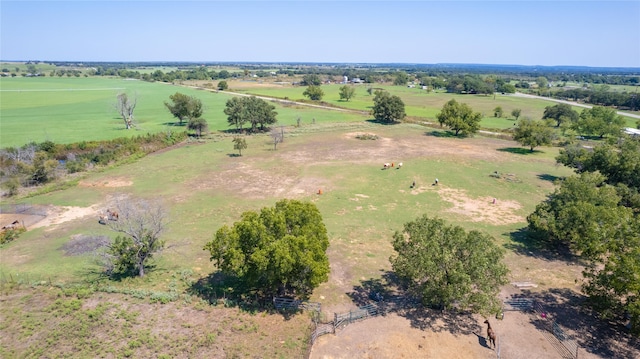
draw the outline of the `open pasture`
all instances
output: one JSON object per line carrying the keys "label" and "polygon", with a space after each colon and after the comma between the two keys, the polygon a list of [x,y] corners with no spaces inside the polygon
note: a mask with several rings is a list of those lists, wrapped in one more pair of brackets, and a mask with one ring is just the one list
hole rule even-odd
{"label": "open pasture", "polygon": [[[419,118],[435,123],[437,115],[445,103],[452,99],[469,105],[473,110],[482,114],[481,127],[488,129],[504,130],[513,127],[515,120],[511,113],[515,109],[521,109],[521,118],[541,119],[546,106],[553,106],[555,103],[541,99],[523,98],[506,94],[484,95],[465,95],[453,94],[440,91],[428,92],[417,87],[396,86],[376,84],[364,84],[348,85],[356,87],[355,97],[348,101],[340,100],[339,91],[343,84],[330,84],[320,86],[325,94],[322,101],[331,105],[361,111],[370,111],[373,106],[373,95],[369,95],[367,90],[370,86],[374,89],[382,89],[400,97],[405,104],[405,110],[408,117]],[[230,91],[281,98],[287,98],[293,101],[306,99],[303,95],[306,86],[293,86],[290,82],[246,81],[235,80],[237,81],[228,81]],[[494,118],[494,109],[499,106],[503,108],[503,118]],[[580,111],[580,107],[574,107],[575,110]]]}
{"label": "open pasture", "polygon": [[[165,101],[170,101],[169,96],[178,92],[201,99],[204,107],[204,117],[207,121],[211,130],[225,130],[229,128],[224,111],[225,103],[232,95],[210,91],[161,83],[153,83],[115,78],[90,77],[70,78],[47,77],[27,78],[17,77],[15,78],[0,78],[0,112],[1,118],[0,147],[20,146],[29,142],[42,142],[48,140],[58,143],[70,143],[85,140],[100,140],[180,129],[185,127],[177,127],[177,119],[173,118],[164,105]],[[274,101],[280,124],[295,124],[298,117],[310,124],[314,118],[318,122],[353,121],[361,121],[367,118],[359,114],[340,114],[321,110],[302,106],[284,106]],[[127,131],[115,108],[117,94],[125,92],[131,97],[137,97],[137,106],[134,113],[136,127],[132,130]]]}
{"label": "open pasture", "polygon": [[[568,169],[555,165],[556,148],[546,148],[524,155],[514,142],[478,136],[466,139],[451,138],[438,131],[413,124],[387,126],[364,122],[287,126],[285,140],[274,152],[268,135],[247,136],[248,147],[241,157],[235,157],[230,135],[217,135],[202,143],[188,143],[170,150],[148,156],[136,162],[85,176],[76,187],[31,198],[30,205],[50,206],[50,215],[15,241],[1,248],[0,274],[5,278],[38,278],[49,282],[95,280],[98,269],[91,254],[69,255],[64,246],[78,236],[115,236],[98,223],[98,214],[105,210],[113,196],[124,194],[161,200],[169,211],[170,221],[164,237],[171,247],[154,262],[154,269],[144,278],[110,283],[115,287],[169,292],[188,293],[192,281],[204,280],[215,268],[202,248],[220,226],[237,221],[242,212],[272,205],[283,197],[313,201],[321,211],[329,236],[330,280],[315,290],[312,300],[321,302],[326,314],[355,307],[352,295],[369,283],[381,281],[390,269],[391,235],[405,223],[425,213],[471,229],[487,231],[507,250],[506,260],[513,281],[527,280],[539,284],[534,293],[573,293],[581,268],[551,256],[541,255],[517,233],[526,225],[525,218],[553,188],[553,179],[572,173]],[[339,338],[348,342],[331,344],[336,337],[324,336],[312,354],[316,359],[331,355],[336,345],[362,350],[388,357],[385,344],[373,346],[366,331],[387,329],[386,344],[406,348],[405,355],[418,355],[422,345],[441,345],[433,354],[461,350],[460,358],[490,357],[493,353],[470,331],[450,331],[446,322],[427,324],[415,313],[406,315],[356,324]],[[520,321],[496,323],[501,333],[514,333],[513,340],[502,343],[504,352],[517,356],[561,358],[526,317],[518,317]],[[298,327],[297,334],[306,331],[306,320],[297,320],[270,326],[278,316],[262,315],[247,319],[267,341],[278,341],[291,350],[304,350],[304,336],[290,334],[291,326]],[[217,343],[249,355],[259,356],[274,352],[263,345],[252,349],[242,331],[229,324],[217,332]],[[192,312],[190,305],[178,302],[165,304],[188,324],[210,311]],[[362,133],[377,134],[378,140],[362,140],[355,138]],[[155,326],[146,307],[142,310],[145,325]],[[592,338],[585,336],[580,345],[592,345]],[[394,330],[407,333],[406,338],[392,334]],[[383,163],[395,163],[393,168],[383,170]],[[356,328],[364,329],[364,336],[354,335]],[[213,347],[202,352],[216,355]],[[186,274],[190,281],[175,280]],[[527,342],[515,338],[538,338]],[[125,306],[119,298],[111,302]]]}

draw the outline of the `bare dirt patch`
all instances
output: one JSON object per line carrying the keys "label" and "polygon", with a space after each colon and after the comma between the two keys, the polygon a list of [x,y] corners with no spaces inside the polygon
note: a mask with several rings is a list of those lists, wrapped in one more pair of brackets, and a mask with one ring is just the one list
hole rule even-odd
{"label": "bare dirt patch", "polygon": [[132,185],[133,181],[122,178],[111,178],[107,180],[97,181],[80,181],[78,186],[85,187],[104,187],[108,188],[127,187]]}
{"label": "bare dirt patch", "polygon": [[[319,338],[314,345],[311,355],[312,359],[365,358],[458,358],[462,359],[496,358],[496,351],[488,347],[486,339],[486,325],[481,323],[485,320],[481,316],[449,317],[445,315],[422,313],[414,310],[400,313],[393,313],[352,324],[334,334],[329,334]],[[501,357],[509,358],[554,359],[564,358],[545,336],[545,332],[535,328],[531,323],[529,314],[517,312],[509,312],[503,320],[488,319],[499,338]]]}
{"label": "bare dirt patch", "polygon": [[515,223],[520,223],[525,221],[524,217],[512,214],[523,207],[517,202],[512,200],[503,200],[492,197],[471,198],[466,195],[466,191],[452,188],[440,188],[438,193],[443,200],[453,204],[453,207],[446,211],[463,215],[473,222],[485,222],[497,225],[501,225]]}
{"label": "bare dirt patch", "polygon": [[100,204],[97,204],[89,207],[65,206],[49,206],[47,212],[47,216],[40,221],[31,226],[29,229],[44,227],[50,227],[62,224],[63,223],[88,216],[95,216],[97,222],[98,219]]}

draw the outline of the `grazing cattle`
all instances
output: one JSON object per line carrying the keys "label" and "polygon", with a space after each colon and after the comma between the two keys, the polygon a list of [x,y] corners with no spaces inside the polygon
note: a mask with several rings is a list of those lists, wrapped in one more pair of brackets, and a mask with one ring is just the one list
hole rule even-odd
{"label": "grazing cattle", "polygon": [[400,162],[397,167],[397,169],[399,169],[404,165],[402,164],[404,163]]}
{"label": "grazing cattle", "polygon": [[103,225],[106,225],[108,220],[107,216],[100,216],[98,222]]}
{"label": "grazing cattle", "polygon": [[387,169],[391,167],[391,164],[390,163],[386,163],[383,165],[383,169]]}

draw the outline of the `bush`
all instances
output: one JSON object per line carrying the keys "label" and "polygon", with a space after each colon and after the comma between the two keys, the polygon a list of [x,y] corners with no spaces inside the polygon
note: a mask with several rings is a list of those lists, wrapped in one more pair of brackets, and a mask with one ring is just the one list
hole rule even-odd
{"label": "bush", "polygon": [[0,244],[4,244],[12,241],[18,238],[21,233],[25,232],[25,230],[22,226],[21,228],[12,229],[8,229],[1,232],[0,235]]}

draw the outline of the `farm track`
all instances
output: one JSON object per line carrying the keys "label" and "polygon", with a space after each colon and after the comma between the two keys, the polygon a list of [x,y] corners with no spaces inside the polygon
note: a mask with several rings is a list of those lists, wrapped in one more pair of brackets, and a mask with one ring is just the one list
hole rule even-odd
{"label": "farm track", "polygon": [[[590,109],[594,106],[590,105],[587,105],[569,101],[556,99],[540,96],[532,95],[521,93],[516,92],[516,93],[509,96],[512,96],[539,99],[554,102],[568,104],[574,106]],[[633,114],[620,111],[616,111],[618,115],[639,119],[640,119],[640,115]]]}

